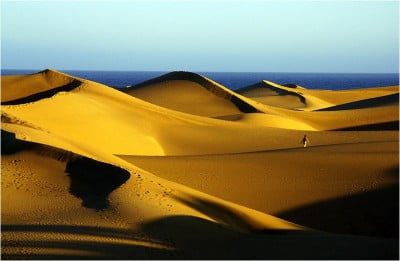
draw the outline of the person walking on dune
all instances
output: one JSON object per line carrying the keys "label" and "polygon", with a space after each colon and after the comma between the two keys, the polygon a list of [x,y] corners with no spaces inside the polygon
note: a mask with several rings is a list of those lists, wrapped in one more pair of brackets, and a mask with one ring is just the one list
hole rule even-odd
{"label": "person walking on dune", "polygon": [[305,134],[302,139],[302,141],[303,147],[307,147],[310,142],[306,134]]}

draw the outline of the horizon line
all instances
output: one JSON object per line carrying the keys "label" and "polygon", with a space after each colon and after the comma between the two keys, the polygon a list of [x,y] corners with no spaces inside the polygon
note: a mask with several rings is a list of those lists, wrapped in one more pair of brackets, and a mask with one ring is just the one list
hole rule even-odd
{"label": "horizon line", "polygon": [[[206,71],[198,70],[129,70],[125,69],[119,70],[94,69],[90,70],[84,69],[52,69],[59,71],[66,71],[99,72],[171,72],[182,71],[186,72],[205,73],[290,73],[307,74],[305,73],[314,74],[400,74],[400,72],[343,72],[316,72],[308,71],[310,72],[300,71],[296,72],[290,71],[237,71],[210,71],[204,70]],[[29,69],[7,68],[1,68],[1,70],[12,70],[31,71],[35,71],[39,72],[47,69],[51,69],[53,68],[37,69]]]}

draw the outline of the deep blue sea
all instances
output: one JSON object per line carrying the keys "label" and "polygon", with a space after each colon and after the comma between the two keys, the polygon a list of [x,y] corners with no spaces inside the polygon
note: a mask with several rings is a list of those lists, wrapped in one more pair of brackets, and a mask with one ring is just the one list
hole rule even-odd
{"label": "deep blue sea", "polygon": [[[331,89],[335,90],[342,89],[348,89],[395,85],[399,85],[399,74],[375,74],[331,73],[272,73],[268,72],[264,73],[232,72],[197,72],[233,90],[253,84],[263,80],[268,80],[280,84],[293,83],[311,89]],[[152,78],[160,76],[168,72],[142,71],[82,71],[60,70],[63,72],[75,76],[99,82],[113,87],[120,88],[137,84]],[[1,72],[2,75],[35,73],[41,70],[14,70],[2,69]]]}

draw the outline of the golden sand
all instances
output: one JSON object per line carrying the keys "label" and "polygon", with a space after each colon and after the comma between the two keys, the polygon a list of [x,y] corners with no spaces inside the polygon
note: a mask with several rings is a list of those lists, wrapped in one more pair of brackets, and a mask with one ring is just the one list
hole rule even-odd
{"label": "golden sand", "polygon": [[[208,78],[189,72],[174,72],[126,89],[122,92],[99,83],[71,76],[52,70],[45,70],[34,75],[1,76],[2,92],[2,259],[67,259],[76,258],[107,259],[231,259],[393,259],[398,257],[398,123],[399,119],[398,86],[381,87],[343,91],[311,90],[298,86],[285,86],[266,81],[234,92]],[[311,144],[304,149],[301,140],[306,133]]]}

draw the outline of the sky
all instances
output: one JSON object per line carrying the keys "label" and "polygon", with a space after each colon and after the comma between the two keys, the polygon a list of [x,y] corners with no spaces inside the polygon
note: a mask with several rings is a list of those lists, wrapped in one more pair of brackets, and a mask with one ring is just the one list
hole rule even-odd
{"label": "sky", "polygon": [[50,68],[58,70],[121,70],[144,71],[170,71],[174,70],[238,72],[300,72],[391,73],[399,71],[399,1],[241,1],[216,0],[194,1],[187,0],[101,1],[3,1],[1,3],[1,68],[6,69],[41,69]]}

